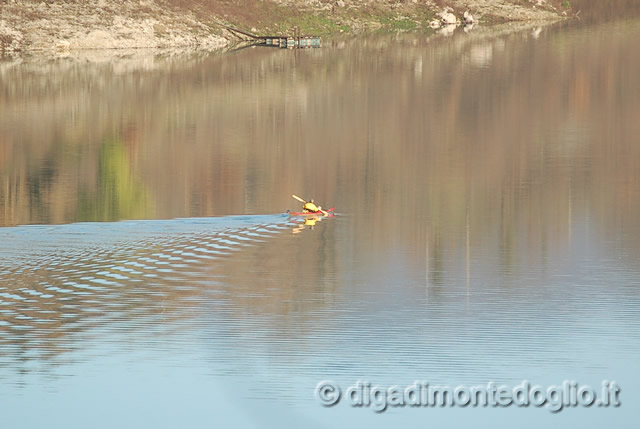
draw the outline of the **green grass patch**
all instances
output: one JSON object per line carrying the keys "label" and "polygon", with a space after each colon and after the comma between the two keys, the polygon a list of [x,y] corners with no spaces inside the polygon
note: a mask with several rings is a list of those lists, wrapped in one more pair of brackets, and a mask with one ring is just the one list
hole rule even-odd
{"label": "green grass patch", "polygon": [[378,20],[382,26],[382,29],[393,31],[407,31],[414,30],[418,27],[418,23],[414,20],[406,17],[395,17],[390,15],[386,15],[378,18]]}
{"label": "green grass patch", "polygon": [[257,31],[251,31],[258,34],[281,35],[292,35],[295,26],[299,27],[301,35],[308,35],[327,36],[350,32],[354,30],[360,31],[370,29],[383,32],[412,31],[427,28],[435,12],[429,9],[421,8],[409,8],[403,11],[403,15],[386,7],[375,4],[367,5],[360,8],[342,8],[336,7],[329,15],[325,13],[288,7],[268,2],[256,2],[255,9],[251,10],[252,17],[245,17],[236,21],[237,28],[249,31],[251,27],[255,27]]}
{"label": "green grass patch", "polygon": [[267,32],[274,35],[293,35],[294,27],[299,27],[301,35],[324,36],[344,32],[348,32],[352,29],[347,25],[342,23],[337,19],[333,19],[325,16],[301,13],[291,14],[284,13],[266,25],[257,26],[260,34]]}
{"label": "green grass patch", "polygon": [[405,31],[412,30],[416,28],[418,24],[415,21],[408,18],[400,18],[402,19],[393,20],[391,24],[391,30]]}
{"label": "green grass patch", "polygon": [[351,31],[349,26],[335,21],[325,16],[315,15],[303,15],[298,17],[291,17],[286,20],[284,24],[288,24],[292,28],[298,26],[302,35],[324,35]]}

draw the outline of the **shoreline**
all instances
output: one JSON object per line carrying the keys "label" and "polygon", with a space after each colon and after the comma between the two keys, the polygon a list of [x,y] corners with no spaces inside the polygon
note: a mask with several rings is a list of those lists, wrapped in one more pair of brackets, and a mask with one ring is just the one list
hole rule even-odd
{"label": "shoreline", "polygon": [[[213,51],[232,46],[241,40],[223,27],[227,25],[254,33],[290,34],[293,27],[299,27],[302,34],[332,37],[339,35],[356,35],[377,32],[418,32],[435,35],[441,28],[432,28],[434,20],[440,20],[439,14],[447,7],[460,21],[465,11],[470,11],[476,21],[474,25],[485,27],[512,22],[545,25],[567,18],[571,10],[555,0],[531,0],[527,3],[498,2],[494,0],[442,1],[430,1],[408,0],[403,3],[387,3],[375,0],[366,3],[355,0],[307,0],[295,3],[289,0],[248,0],[231,4],[219,2],[211,4],[201,0],[176,0],[158,1],[150,0],[114,2],[102,0],[90,5],[79,0],[72,2],[27,2],[23,0],[0,1],[0,54],[60,53],[85,50],[156,48],[177,48],[196,51]],[[447,26],[450,33],[457,27]]]}

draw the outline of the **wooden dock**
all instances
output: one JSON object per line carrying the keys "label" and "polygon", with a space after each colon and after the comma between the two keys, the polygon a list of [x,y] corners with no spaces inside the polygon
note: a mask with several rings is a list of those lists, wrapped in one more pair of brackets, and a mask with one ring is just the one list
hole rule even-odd
{"label": "wooden dock", "polygon": [[260,38],[262,41],[261,45],[267,46],[291,49],[298,48],[317,48],[321,47],[321,38],[317,36],[265,36]]}
{"label": "wooden dock", "polygon": [[256,35],[240,30],[231,27],[225,26],[226,29],[237,35],[241,35],[244,40],[248,39],[254,41],[253,45],[262,46],[283,48],[286,49],[295,49],[320,48],[322,43],[321,37],[317,36],[301,36],[298,27],[294,27],[294,36],[262,36]]}

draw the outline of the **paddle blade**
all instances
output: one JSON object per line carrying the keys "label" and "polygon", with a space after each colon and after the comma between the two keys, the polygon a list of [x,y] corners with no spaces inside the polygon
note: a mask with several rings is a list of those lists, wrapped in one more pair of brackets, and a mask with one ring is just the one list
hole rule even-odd
{"label": "paddle blade", "polygon": [[293,198],[296,199],[301,202],[306,203],[306,201],[299,197],[295,195],[292,195]]}

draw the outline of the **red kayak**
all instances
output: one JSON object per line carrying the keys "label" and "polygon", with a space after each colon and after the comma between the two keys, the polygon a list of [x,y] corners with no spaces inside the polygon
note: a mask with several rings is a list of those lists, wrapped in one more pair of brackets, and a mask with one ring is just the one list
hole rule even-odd
{"label": "red kayak", "polygon": [[321,211],[311,212],[289,212],[290,217],[291,216],[314,216],[312,215],[321,216],[333,217],[335,216],[333,212],[335,209],[335,207],[328,209],[324,211],[328,214],[326,214]]}

